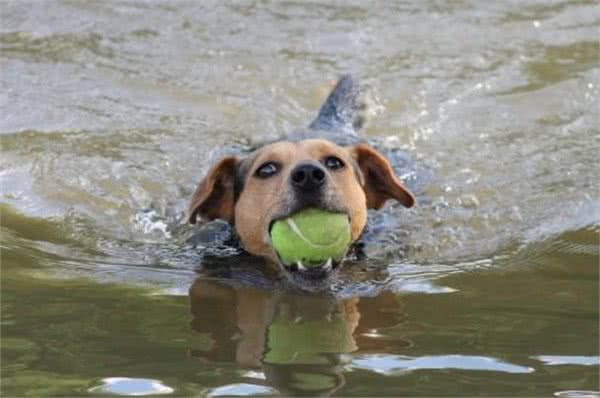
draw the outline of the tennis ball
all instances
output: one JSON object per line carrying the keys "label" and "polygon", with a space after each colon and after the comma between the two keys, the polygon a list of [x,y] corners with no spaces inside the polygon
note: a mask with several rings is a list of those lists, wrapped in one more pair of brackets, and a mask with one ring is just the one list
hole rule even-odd
{"label": "tennis ball", "polygon": [[271,231],[271,238],[273,246],[283,262],[289,264],[300,262],[307,267],[320,265],[330,258],[335,259],[341,258],[347,251],[351,238],[349,218],[346,214],[329,212],[312,208],[310,208],[299,212],[285,219],[277,220],[273,225]]}

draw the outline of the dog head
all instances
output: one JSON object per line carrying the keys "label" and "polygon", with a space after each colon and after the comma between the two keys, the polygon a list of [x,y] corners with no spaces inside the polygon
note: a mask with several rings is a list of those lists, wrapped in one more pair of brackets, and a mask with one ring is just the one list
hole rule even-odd
{"label": "dog head", "polygon": [[[385,157],[365,143],[343,148],[329,141],[318,139],[308,139],[296,142],[278,142],[264,146],[243,159],[236,157],[226,157],[213,166],[199,185],[192,198],[189,213],[189,221],[194,224],[198,216],[209,220],[220,218],[233,225],[245,250],[254,255],[265,257],[278,266],[285,274],[293,279],[325,279],[330,275],[329,268],[302,270],[294,264],[285,264],[280,260],[271,243],[270,229],[274,221],[285,218],[305,208],[316,208],[345,214],[349,217],[352,243],[359,238],[367,222],[367,209],[380,209],[388,199],[394,199],[406,207],[413,207],[416,198],[399,181]],[[340,264],[333,264],[334,269]]]}

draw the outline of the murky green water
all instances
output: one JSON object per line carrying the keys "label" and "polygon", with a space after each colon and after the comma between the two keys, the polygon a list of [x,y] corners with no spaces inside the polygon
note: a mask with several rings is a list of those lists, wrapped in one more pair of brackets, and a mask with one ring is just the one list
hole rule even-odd
{"label": "murky green water", "polygon": [[[80,396],[93,394],[230,395],[451,396],[585,396],[599,390],[599,156],[600,18],[595,1],[310,3],[252,1],[238,4],[165,2],[11,1],[0,3],[0,183],[2,295],[1,392],[3,396]],[[342,271],[337,297],[305,296],[224,278],[209,278],[200,270],[210,262],[204,249],[193,245],[194,230],[184,224],[184,212],[195,183],[213,160],[232,147],[277,136],[309,121],[326,94],[326,82],[347,71],[359,74],[376,90],[383,110],[365,132],[383,147],[412,157],[401,172],[418,194],[420,206],[410,211],[393,207],[372,216],[375,225],[367,241],[368,261],[351,264]],[[252,267],[243,257],[223,258],[241,272]]]}

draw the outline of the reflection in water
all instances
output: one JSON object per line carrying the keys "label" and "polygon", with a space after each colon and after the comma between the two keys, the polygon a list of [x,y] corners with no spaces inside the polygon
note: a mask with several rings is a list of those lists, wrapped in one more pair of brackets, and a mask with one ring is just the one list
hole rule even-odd
{"label": "reflection in water", "polygon": [[138,379],[123,377],[111,377],[102,380],[103,384],[90,388],[88,391],[92,393],[136,396],[155,395],[173,394],[173,388],[166,386],[159,381],[150,379]]}
{"label": "reflection in water", "polygon": [[386,375],[396,375],[415,370],[422,369],[449,369],[487,371],[494,371],[510,373],[530,373],[534,371],[533,368],[515,365],[503,362],[493,358],[478,356],[452,355],[446,355],[414,357],[393,355],[369,355],[359,357],[352,361],[352,367],[358,369],[365,369]]}
{"label": "reflection in water", "polygon": [[277,391],[268,387],[253,384],[243,383],[235,383],[227,385],[218,387],[210,390],[206,392],[206,395],[210,397],[225,396],[231,397],[232,396],[265,396],[276,395]]}
{"label": "reflection in water", "polygon": [[559,391],[554,393],[554,396],[564,398],[600,398],[600,391],[580,390],[567,390],[565,391]]}
{"label": "reflection in water", "polygon": [[600,356],[575,356],[553,355],[542,355],[533,357],[531,357],[543,362],[547,365],[574,365],[589,366],[600,365]]}
{"label": "reflection in water", "polygon": [[351,298],[339,300],[329,296],[317,296],[245,287],[233,288],[219,281],[198,278],[190,289],[190,301],[193,318],[192,326],[196,331],[208,334],[214,342],[207,351],[193,351],[193,355],[215,362],[233,362],[244,367],[261,369],[264,374],[266,383],[276,388],[284,395],[329,395],[345,384],[344,371],[349,362],[347,354],[356,351],[360,345],[361,351],[372,351],[385,352],[392,344],[396,349],[411,346],[410,342],[380,338],[379,330],[396,326],[402,322],[403,316],[397,314],[381,317],[376,308],[399,307],[396,298],[392,293],[384,293],[374,298]]}

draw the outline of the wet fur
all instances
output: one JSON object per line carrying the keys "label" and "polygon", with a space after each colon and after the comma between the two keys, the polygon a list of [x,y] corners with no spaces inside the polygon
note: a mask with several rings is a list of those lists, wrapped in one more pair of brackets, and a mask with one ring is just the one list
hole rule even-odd
{"label": "wet fur", "polygon": [[[295,131],[284,140],[264,145],[243,158],[235,156],[226,157],[215,164],[200,183],[192,198],[189,214],[189,221],[194,224],[199,216],[208,220],[221,218],[233,226],[244,249],[251,254],[263,257],[282,266],[270,242],[269,226],[274,220],[286,217],[306,207],[320,207],[330,211],[343,212],[350,216],[352,242],[358,240],[367,222],[367,209],[379,209],[390,199],[396,200],[406,207],[412,207],[415,202],[414,196],[400,183],[387,159],[373,148],[363,142],[357,132],[364,125],[367,103],[366,96],[361,86],[349,75],[340,80],[321,108],[317,117],[307,128]],[[326,174],[326,183],[317,200],[307,202],[292,186],[290,176],[295,167],[308,164],[322,169]],[[275,176],[265,179],[257,178],[254,173],[266,162],[275,162],[280,169]],[[324,159],[333,156],[340,159],[346,167],[338,170],[330,170],[323,167]]]}

